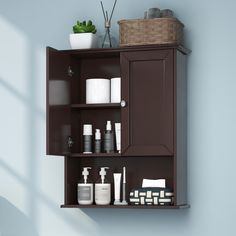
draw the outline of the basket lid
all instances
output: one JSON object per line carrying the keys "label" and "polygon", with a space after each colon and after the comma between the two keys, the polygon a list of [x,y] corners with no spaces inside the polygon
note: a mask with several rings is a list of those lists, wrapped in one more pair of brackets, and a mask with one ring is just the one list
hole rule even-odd
{"label": "basket lid", "polygon": [[183,28],[184,26],[184,24],[178,19],[174,17],[164,17],[160,18],[146,19],[123,19],[118,21],[119,26],[120,24],[129,23],[145,22],[149,22],[152,23],[150,22],[163,21],[168,21],[177,22],[182,25]]}

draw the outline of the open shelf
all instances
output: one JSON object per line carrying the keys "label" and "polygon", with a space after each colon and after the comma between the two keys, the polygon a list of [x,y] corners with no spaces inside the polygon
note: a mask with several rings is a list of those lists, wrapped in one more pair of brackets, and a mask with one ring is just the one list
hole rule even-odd
{"label": "open shelf", "polygon": [[78,205],[61,205],[61,208],[101,208],[103,209],[108,208],[131,209],[181,209],[190,208],[190,205],[186,204],[182,205],[176,205],[162,206],[154,205],[150,206],[144,205],[80,205],[76,204]]}
{"label": "open shelf", "polygon": [[120,103],[104,103],[102,104],[73,104],[72,103],[71,108],[88,109],[100,109],[98,108],[104,109],[109,108],[107,109],[112,108],[120,108]]}

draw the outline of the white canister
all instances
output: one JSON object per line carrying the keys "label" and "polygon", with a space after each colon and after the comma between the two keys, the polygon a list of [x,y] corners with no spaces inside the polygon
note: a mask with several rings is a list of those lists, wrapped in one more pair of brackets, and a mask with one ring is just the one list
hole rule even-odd
{"label": "white canister", "polygon": [[117,78],[111,78],[111,103],[120,103],[121,101],[121,78],[119,77],[115,77]]}
{"label": "white canister", "polygon": [[99,78],[92,78],[86,80],[86,102],[87,104],[106,103],[110,103],[110,81],[109,79]]}

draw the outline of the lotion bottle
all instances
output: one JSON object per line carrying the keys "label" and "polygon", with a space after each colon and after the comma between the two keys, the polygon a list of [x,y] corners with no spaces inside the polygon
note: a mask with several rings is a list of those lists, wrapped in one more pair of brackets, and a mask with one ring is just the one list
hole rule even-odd
{"label": "lotion bottle", "polygon": [[92,168],[90,167],[84,167],[83,169],[82,176],[83,174],[83,179],[78,183],[77,188],[77,193],[78,203],[81,205],[89,205],[93,204],[93,183],[88,180],[89,171],[88,170]]}
{"label": "lotion bottle", "polygon": [[114,134],[112,130],[111,123],[111,121],[107,121],[106,127],[106,131],[104,133],[104,152],[106,153],[110,153],[114,152]]}
{"label": "lotion bottle", "polygon": [[95,203],[98,205],[109,205],[111,202],[111,183],[107,183],[109,182],[105,180],[106,173],[106,169],[109,169],[109,167],[101,167],[101,169],[99,173],[101,177],[99,181],[95,185]]}

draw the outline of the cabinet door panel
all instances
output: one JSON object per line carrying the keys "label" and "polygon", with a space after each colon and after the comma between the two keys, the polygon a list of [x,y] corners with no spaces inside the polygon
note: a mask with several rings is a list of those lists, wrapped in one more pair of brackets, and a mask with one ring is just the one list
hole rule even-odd
{"label": "cabinet door panel", "polygon": [[69,55],[51,48],[47,48],[47,155],[63,155],[69,152],[68,144],[68,139],[71,135],[70,112],[70,77],[68,76],[69,60]]}
{"label": "cabinet door panel", "polygon": [[122,151],[123,155],[131,156],[146,155],[173,155],[174,149],[174,126],[174,92],[173,75],[174,71],[173,56],[173,50],[161,50],[157,51],[126,52],[121,54],[122,89],[122,99],[126,101],[126,106],[122,108]]}

